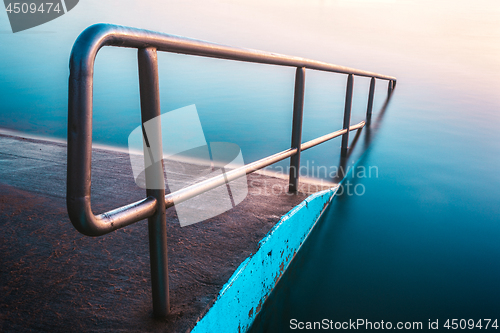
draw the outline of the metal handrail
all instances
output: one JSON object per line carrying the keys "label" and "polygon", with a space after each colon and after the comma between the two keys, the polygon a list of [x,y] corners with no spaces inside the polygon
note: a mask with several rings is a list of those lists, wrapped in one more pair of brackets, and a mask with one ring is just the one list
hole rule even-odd
{"label": "metal handrail", "polygon": [[[348,149],[348,137],[350,131],[361,129],[366,125],[363,121],[351,127],[350,118],[352,101],[353,75],[371,77],[367,111],[367,120],[371,116],[374,96],[375,79],[388,80],[388,97],[397,83],[395,77],[355,69],[297,57],[227,46],[171,35],[144,30],[107,24],[97,24],[89,27],[81,33],[75,42],[71,53],[69,85],[68,120],[67,208],[71,222],[78,231],[89,236],[99,236],[147,218],[149,225],[151,271],[153,298],[153,310],[155,315],[164,317],[169,313],[169,307],[165,209],[235,179],[290,157],[289,192],[296,192],[299,178],[300,152],[342,135],[341,155],[346,156]],[[91,209],[91,172],[93,93],[93,74],[95,57],[102,46],[112,46],[138,48],[138,57],[142,123],[160,115],[158,78],[157,51],[161,51],[232,60],[295,67],[296,69],[291,148],[225,173],[166,195],[164,190],[147,190],[145,199],[95,216]],[[305,79],[305,69],[310,69],[337,73],[348,74],[343,129],[328,134],[305,143],[301,143]],[[156,177],[163,179],[163,169],[157,167],[147,172],[156,173]],[[156,149],[161,153],[161,144]]]}

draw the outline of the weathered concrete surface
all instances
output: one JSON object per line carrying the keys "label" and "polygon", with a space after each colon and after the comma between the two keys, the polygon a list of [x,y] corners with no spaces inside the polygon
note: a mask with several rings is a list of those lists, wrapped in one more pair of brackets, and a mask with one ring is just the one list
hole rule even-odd
{"label": "weathered concrete surface", "polygon": [[[166,321],[152,320],[151,315],[151,299],[147,226],[143,221],[98,238],[92,238],[81,235],[72,226],[67,216],[65,205],[66,146],[60,143],[0,135],[0,332],[37,331],[154,331],[183,332],[192,327],[239,265],[257,249],[259,242],[281,217],[307,197],[308,193],[323,189],[313,186],[296,195],[287,195],[286,180],[255,174],[248,176],[249,196],[234,209],[204,222],[181,228],[174,209],[167,209],[170,283],[172,314]],[[127,154],[117,151],[95,149],[93,154],[92,189],[93,211],[99,213],[144,198],[144,190],[137,187],[134,182]]]}

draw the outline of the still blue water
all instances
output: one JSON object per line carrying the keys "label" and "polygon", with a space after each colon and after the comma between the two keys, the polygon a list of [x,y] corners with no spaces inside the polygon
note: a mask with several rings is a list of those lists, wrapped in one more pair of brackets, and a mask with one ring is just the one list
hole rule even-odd
{"label": "still blue water", "polygon": [[447,319],[473,319],[500,318],[500,212],[499,139],[497,118],[491,113],[499,111],[496,106],[478,111],[474,117],[452,116],[458,111],[474,105],[461,98],[455,100],[440,96],[434,101],[424,100],[403,81],[399,83],[382,127],[373,143],[360,160],[359,166],[378,166],[379,178],[347,178],[352,184],[363,184],[367,191],[361,196],[343,194],[334,199],[265,304],[251,332],[270,332],[291,331],[290,320],[295,319],[303,322],[327,319],[340,322],[363,319],[373,322],[390,321],[395,326],[398,321],[422,322],[426,329],[429,320],[439,320],[441,331]]}
{"label": "still blue water", "polygon": [[[139,2],[126,1],[119,11],[111,5],[89,0],[81,3],[69,13],[45,25],[17,34],[11,34],[5,13],[0,13],[0,127],[27,133],[59,138],[66,138],[68,64],[71,47],[78,34],[88,25],[102,21],[146,28],[229,44],[299,55],[396,76],[399,84],[368,148],[364,146],[362,136],[356,148],[358,166],[377,167],[378,176],[347,179],[363,190],[363,195],[344,195],[336,197],[264,306],[253,331],[287,331],[291,319],[314,321],[326,318],[336,321],[363,318],[375,321],[423,321],[452,318],[465,319],[500,318],[500,165],[499,36],[498,3],[484,0],[491,10],[470,10],[461,3],[441,1],[432,13],[410,3],[373,5],[366,1],[352,8],[342,1],[330,6],[328,2],[267,5],[259,2],[228,6],[215,1],[202,5],[168,3],[162,10],[147,12]],[[207,141],[224,141],[239,144],[246,163],[288,148],[290,143],[294,69],[167,54],[159,54],[161,106],[162,113],[195,103]],[[128,134],[140,123],[139,92],[135,50],[104,47],[96,59],[94,94],[94,142],[126,148]],[[346,76],[307,71],[303,142],[341,128]],[[302,163],[317,166],[338,165],[340,140],[336,139],[303,153]],[[366,106],[368,79],[355,78],[353,124],[363,119]],[[374,110],[377,118],[386,95],[386,84],[378,81]],[[475,22],[471,34],[452,34]],[[297,25],[297,15],[309,24]]]}

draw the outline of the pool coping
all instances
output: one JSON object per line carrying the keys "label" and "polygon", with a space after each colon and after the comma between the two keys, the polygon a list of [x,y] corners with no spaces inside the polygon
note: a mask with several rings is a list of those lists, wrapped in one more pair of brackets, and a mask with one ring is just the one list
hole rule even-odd
{"label": "pool coping", "polygon": [[265,301],[276,285],[294,257],[312,230],[339,188],[338,186],[312,194],[282,217],[278,223],[273,227],[259,243],[258,250],[243,261],[220,291],[216,298],[207,308],[188,332],[194,333],[207,332],[245,332],[249,329]]}

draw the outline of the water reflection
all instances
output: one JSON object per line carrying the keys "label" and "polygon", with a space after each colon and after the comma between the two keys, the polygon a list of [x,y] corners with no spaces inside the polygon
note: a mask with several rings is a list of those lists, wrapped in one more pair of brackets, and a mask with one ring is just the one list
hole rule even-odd
{"label": "water reflection", "polygon": [[[367,111],[365,123],[365,126],[357,130],[354,137],[351,142],[346,156],[340,156],[340,161],[337,169],[338,171],[332,179],[332,182],[339,184],[348,174],[350,168],[354,168],[356,163],[366,152],[380,127],[387,108],[395,89],[391,89],[388,93],[382,106],[377,115],[376,120],[372,122],[373,113]],[[358,151],[356,148],[358,141],[363,132],[364,134],[363,146]],[[352,153],[356,152],[356,154]]]}

